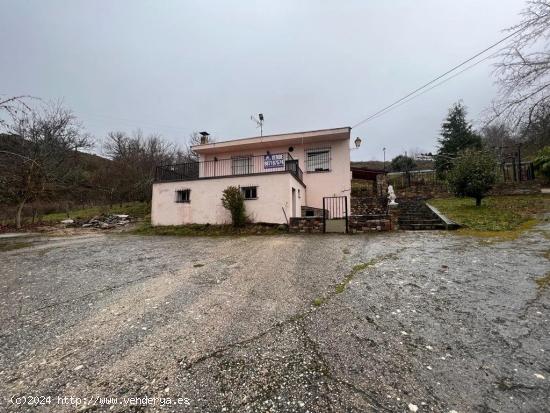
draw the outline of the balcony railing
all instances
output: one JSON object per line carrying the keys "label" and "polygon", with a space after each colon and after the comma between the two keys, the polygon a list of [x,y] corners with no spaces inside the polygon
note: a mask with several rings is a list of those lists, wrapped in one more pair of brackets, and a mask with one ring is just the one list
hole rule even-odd
{"label": "balcony railing", "polygon": [[155,181],[178,181],[195,180],[207,178],[247,175],[263,173],[282,172],[288,171],[299,181],[303,181],[303,173],[298,164],[298,160],[293,159],[289,153],[279,153],[254,156],[238,156],[227,159],[219,159],[197,162],[191,162],[179,164],[156,166]]}

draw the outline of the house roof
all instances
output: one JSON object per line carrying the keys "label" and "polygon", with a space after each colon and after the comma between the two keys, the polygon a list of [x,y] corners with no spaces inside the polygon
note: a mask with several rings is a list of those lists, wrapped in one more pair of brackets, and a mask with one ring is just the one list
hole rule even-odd
{"label": "house roof", "polygon": [[349,140],[351,128],[349,127],[336,128],[310,131],[299,132],[244,138],[198,145],[191,147],[195,152],[205,154],[226,151],[261,148],[270,145],[288,145],[304,143],[310,143],[334,140]]}

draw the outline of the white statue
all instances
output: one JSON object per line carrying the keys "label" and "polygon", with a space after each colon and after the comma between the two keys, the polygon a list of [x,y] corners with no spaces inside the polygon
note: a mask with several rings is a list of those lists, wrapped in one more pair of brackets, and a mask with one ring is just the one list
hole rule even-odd
{"label": "white statue", "polygon": [[388,195],[389,201],[390,199],[389,205],[397,205],[399,204],[395,202],[396,198],[396,196],[392,185],[388,185]]}

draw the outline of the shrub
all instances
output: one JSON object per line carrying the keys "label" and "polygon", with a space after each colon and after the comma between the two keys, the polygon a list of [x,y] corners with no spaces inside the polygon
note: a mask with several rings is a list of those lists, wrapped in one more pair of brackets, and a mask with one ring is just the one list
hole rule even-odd
{"label": "shrub", "polygon": [[392,171],[408,172],[414,169],[417,165],[414,158],[403,155],[399,155],[392,159],[390,166]]}
{"label": "shrub", "polygon": [[456,158],[452,161],[452,168],[448,175],[448,183],[451,190],[456,196],[463,197],[471,197],[476,199],[476,206],[480,206],[482,199],[492,187],[496,179],[496,162],[493,156],[489,153],[483,151],[470,149],[463,152]]}
{"label": "shrub", "polygon": [[244,198],[239,188],[235,186],[229,186],[223,191],[222,204],[231,214],[232,223],[234,227],[241,227],[245,225],[246,219],[245,206],[244,202]]}
{"label": "shrub", "polygon": [[540,172],[544,176],[548,179],[550,179],[550,146],[546,146],[538,152],[534,160],[533,164],[536,170]]}

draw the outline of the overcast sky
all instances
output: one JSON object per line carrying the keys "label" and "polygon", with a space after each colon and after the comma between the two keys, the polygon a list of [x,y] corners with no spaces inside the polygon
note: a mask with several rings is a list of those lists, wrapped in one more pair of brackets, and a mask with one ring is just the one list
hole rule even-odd
{"label": "overcast sky", "polygon": [[[504,36],[502,30],[519,21],[518,13],[526,6],[523,0],[479,0],[305,1],[288,0],[254,1],[106,1],[0,0],[0,95],[28,94],[46,99],[62,98],[83,122],[87,130],[100,140],[111,130],[157,132],[173,142],[184,143],[191,132],[206,130],[219,140],[259,135],[249,116],[262,112],[265,116],[264,134],[351,126]],[[452,103],[461,98],[468,107],[470,118],[475,121],[497,92],[491,77],[491,61],[487,61],[436,89],[380,118],[351,131],[364,140],[361,149],[352,152],[354,160],[382,159],[382,147],[386,146],[388,159],[411,148],[434,150],[441,122]]]}

